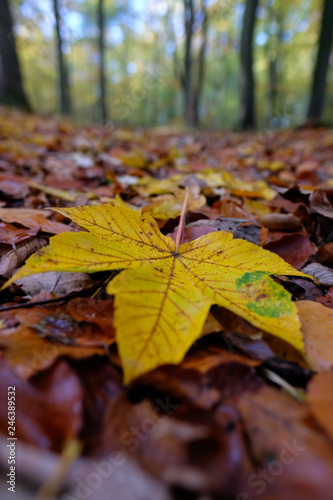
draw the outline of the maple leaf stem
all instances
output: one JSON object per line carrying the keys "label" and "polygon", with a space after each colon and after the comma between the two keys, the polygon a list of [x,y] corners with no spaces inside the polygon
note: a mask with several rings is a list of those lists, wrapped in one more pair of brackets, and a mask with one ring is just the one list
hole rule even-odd
{"label": "maple leaf stem", "polygon": [[186,209],[189,193],[188,187],[187,189],[186,187],[186,191],[183,204],[178,230],[175,243],[176,245],[176,251],[178,251],[183,233],[185,224]]}

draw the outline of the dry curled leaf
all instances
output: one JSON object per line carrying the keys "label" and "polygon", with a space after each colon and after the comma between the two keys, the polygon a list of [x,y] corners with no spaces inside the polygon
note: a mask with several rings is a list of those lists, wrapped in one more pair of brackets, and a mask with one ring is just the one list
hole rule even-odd
{"label": "dry curled leaf", "polygon": [[307,274],[314,277],[315,279],[324,285],[332,286],[333,284],[333,269],[326,267],[319,263],[312,263],[303,268],[303,271]]}
{"label": "dry curled leaf", "polygon": [[15,250],[13,249],[8,252],[1,261],[0,266],[0,274],[6,277],[10,277],[17,268],[23,264],[23,263],[30,255],[46,245],[46,240],[36,238],[21,245]]}
{"label": "dry curled leaf", "polygon": [[66,295],[70,293],[83,290],[90,287],[93,284],[89,274],[78,273],[48,272],[50,273],[40,273],[30,276],[24,277],[16,281],[17,285],[21,285],[22,290],[27,294],[33,296],[40,293],[49,292],[59,295]]}
{"label": "dry curled leaf", "polygon": [[323,190],[319,189],[315,189],[310,196],[310,200],[311,208],[316,212],[329,218],[333,219],[333,211],[332,198],[333,190],[331,189]]}

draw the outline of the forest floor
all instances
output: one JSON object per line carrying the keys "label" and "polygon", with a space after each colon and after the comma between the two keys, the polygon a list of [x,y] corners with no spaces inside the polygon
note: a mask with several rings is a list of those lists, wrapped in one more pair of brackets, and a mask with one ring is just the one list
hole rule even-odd
{"label": "forest floor", "polygon": [[[67,122],[1,109],[0,120],[0,278],[3,285],[30,257],[45,248],[51,236],[76,232],[79,226],[64,214],[48,209],[111,204],[155,218],[160,232],[176,240],[185,196],[187,200],[183,244],[222,230],[232,232],[234,237],[276,254],[295,269],[309,275],[284,277],[277,271],[274,282],[289,292],[302,337],[302,349],[296,349],[279,327],[262,329],[222,306],[213,306],[201,334],[179,364],[163,364],[123,385],[122,362],[115,339],[114,299],[104,288],[114,274],[102,269],[92,274],[62,272],[60,268],[49,273],[24,276],[0,292],[0,465],[4,479],[0,486],[1,498],[29,499],[96,500],[222,500],[292,500],[332,499],[333,486],[333,249],[333,131],[325,129],[236,134],[224,132],[178,132],[165,128],[150,131],[76,127]],[[270,325],[280,318],[273,311]]]}

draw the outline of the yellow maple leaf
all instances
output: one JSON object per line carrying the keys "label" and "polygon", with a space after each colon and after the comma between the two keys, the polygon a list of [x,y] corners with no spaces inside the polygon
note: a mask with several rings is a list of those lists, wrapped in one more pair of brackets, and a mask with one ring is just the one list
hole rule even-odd
{"label": "yellow maple leaf", "polygon": [[173,193],[178,186],[187,184],[195,180],[202,185],[212,188],[224,187],[230,192],[238,196],[247,197],[258,198],[266,200],[271,200],[276,196],[276,192],[264,181],[260,180],[252,182],[246,182],[234,176],[231,173],[221,170],[206,169],[201,172],[189,175],[177,174],[165,179],[158,179],[148,176],[141,178],[133,188],[141,195],[146,196],[156,194]]}
{"label": "yellow maple leaf", "polygon": [[52,237],[48,246],[35,253],[7,284],[30,274],[50,271],[89,272],[123,269],[107,286],[108,293],[115,295],[115,316],[116,338],[125,373],[125,382],[162,364],[180,362],[191,345],[200,335],[211,304],[218,304],[241,316],[257,327],[283,339],[302,351],[303,343],[297,311],[289,293],[271,279],[269,274],[306,276],[289,265],[282,258],[247,241],[234,239],[230,232],[212,232],[178,248],[172,239],[162,234],[153,218],[124,207],[108,205],[94,206],[84,206],[57,210],[85,228],[89,232],[65,233]]}
{"label": "yellow maple leaf", "polygon": [[[186,192],[185,190],[176,187],[173,194],[163,194],[153,199],[152,203],[142,208],[142,213],[148,213],[156,219],[166,220],[177,217],[181,214]],[[188,189],[188,198],[186,206],[188,211],[193,211],[198,210],[206,204],[206,197],[200,194],[200,189],[198,185],[195,185]]]}
{"label": "yellow maple leaf", "polygon": [[262,180],[251,182],[246,182],[232,175],[231,173],[223,171],[207,171],[202,173],[196,174],[197,178],[205,182],[207,186],[212,188],[221,186],[226,188],[228,191],[237,196],[261,198],[267,200],[272,200],[276,195],[275,191],[269,187],[267,183]]}

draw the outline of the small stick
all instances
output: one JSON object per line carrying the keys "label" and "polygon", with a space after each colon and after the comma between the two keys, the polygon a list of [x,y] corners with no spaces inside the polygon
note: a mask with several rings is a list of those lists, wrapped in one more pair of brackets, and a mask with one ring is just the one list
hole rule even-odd
{"label": "small stick", "polygon": [[77,440],[72,440],[66,444],[58,461],[50,475],[41,486],[34,499],[35,500],[56,500],[61,489],[68,474],[68,471],[72,465],[79,457],[82,451],[83,447],[82,443]]}
{"label": "small stick", "polygon": [[185,224],[186,209],[189,193],[189,191],[187,187],[185,195],[179,224],[176,239],[176,251],[178,251],[183,233]]}

